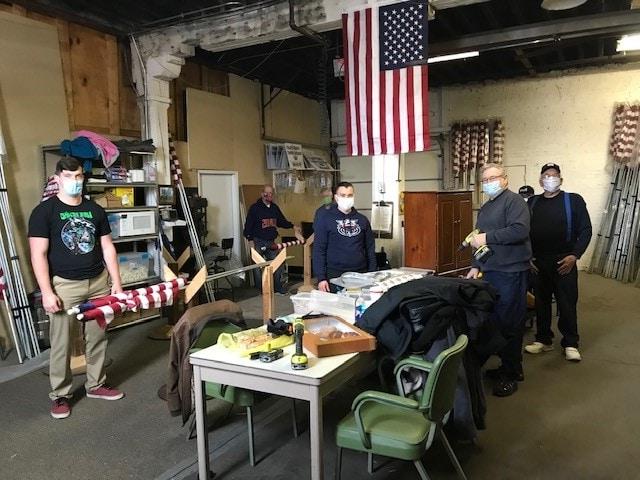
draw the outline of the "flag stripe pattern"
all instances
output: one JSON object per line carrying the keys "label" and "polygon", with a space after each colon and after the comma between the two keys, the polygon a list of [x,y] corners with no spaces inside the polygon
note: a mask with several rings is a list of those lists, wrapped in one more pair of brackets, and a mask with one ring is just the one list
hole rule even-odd
{"label": "flag stripe pattern", "polygon": [[346,133],[348,150],[350,155],[366,155],[393,154],[427,150],[430,144],[429,131],[427,44],[427,31],[428,17],[426,1],[413,1],[356,11],[343,15],[343,36],[345,67],[345,87]]}

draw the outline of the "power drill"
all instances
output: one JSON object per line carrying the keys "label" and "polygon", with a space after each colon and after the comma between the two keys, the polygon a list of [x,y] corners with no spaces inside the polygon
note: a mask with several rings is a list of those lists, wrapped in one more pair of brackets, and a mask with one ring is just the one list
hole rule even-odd
{"label": "power drill", "polygon": [[[476,261],[485,262],[493,253],[493,251],[485,244],[473,252],[473,255]],[[480,234],[480,230],[476,229],[467,235],[463,241],[458,248],[458,251],[461,251],[470,246],[473,237]]]}
{"label": "power drill", "polygon": [[297,370],[302,370],[308,368],[308,358],[303,349],[304,323],[299,321],[294,324],[295,352],[291,358],[291,365],[292,369]]}

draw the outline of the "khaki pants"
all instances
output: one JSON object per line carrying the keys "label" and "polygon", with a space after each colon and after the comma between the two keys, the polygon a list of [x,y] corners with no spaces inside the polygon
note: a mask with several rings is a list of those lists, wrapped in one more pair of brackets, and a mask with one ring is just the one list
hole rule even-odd
{"label": "khaki pants", "polygon": [[76,339],[80,341],[84,338],[86,361],[86,376],[85,389],[89,390],[104,385],[106,378],[104,367],[107,344],[106,331],[100,328],[96,321],[79,322],[74,315],[67,315],[66,310],[89,299],[100,297],[110,293],[108,274],[105,269],[101,274],[93,278],[85,280],[69,280],[54,275],[52,282],[53,290],[62,301],[62,310],[54,314],[49,314],[50,322],[50,382],[52,390],[49,395],[52,400],[62,397],[70,398],[73,379],[70,366],[71,355],[82,355],[81,344],[75,343]]}

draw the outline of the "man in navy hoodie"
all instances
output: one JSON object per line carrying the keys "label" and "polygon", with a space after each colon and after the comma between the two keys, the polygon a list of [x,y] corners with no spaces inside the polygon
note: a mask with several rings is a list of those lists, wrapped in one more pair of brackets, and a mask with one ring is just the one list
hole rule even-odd
{"label": "man in navy hoodie", "polygon": [[[249,208],[246,219],[243,233],[249,242],[250,248],[254,248],[267,260],[273,260],[279,252],[270,248],[274,241],[278,236],[278,228],[293,228],[296,236],[299,240],[303,239],[300,226],[296,226],[285,218],[278,205],[273,202],[273,187],[270,185],[265,185],[259,199]],[[274,288],[276,293],[285,294],[286,292],[281,283],[281,268],[274,272]],[[255,273],[256,287],[260,288],[261,284],[259,269],[255,269]]]}
{"label": "man in navy hoodie", "polygon": [[334,197],[335,202],[328,208],[322,208],[318,210],[314,221],[313,268],[318,281],[318,289],[326,292],[336,290],[329,285],[329,279],[337,277],[346,272],[358,272],[362,273],[376,270],[375,242],[370,223],[368,219],[354,209],[354,189],[352,184],[348,182],[342,182],[337,185]]}

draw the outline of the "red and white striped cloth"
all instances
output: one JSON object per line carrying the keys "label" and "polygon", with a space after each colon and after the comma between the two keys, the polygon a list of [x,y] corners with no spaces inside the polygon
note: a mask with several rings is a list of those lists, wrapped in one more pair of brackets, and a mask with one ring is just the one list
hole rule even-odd
{"label": "red and white striped cloth", "polygon": [[[382,70],[380,60],[385,41],[384,22],[379,23],[379,16],[392,7],[394,15],[401,15],[403,19],[416,18],[420,13],[420,22],[427,22],[426,2],[404,2],[396,5],[369,8],[343,15],[343,30],[347,148],[350,155],[376,155],[423,151],[429,148],[428,68],[426,64],[426,48],[424,52],[424,64],[407,66],[391,70]],[[426,46],[426,29],[425,25],[424,40]]]}
{"label": "red and white striped cloth", "polygon": [[300,240],[297,240],[293,241],[278,243],[274,243],[269,246],[270,251],[271,250],[281,250],[287,247],[298,245],[302,245],[306,242]]}
{"label": "red and white striped cloth", "polygon": [[184,278],[180,277],[170,281],[164,282],[154,285],[148,287],[144,287],[133,290],[126,292],[128,294],[128,298],[133,298],[137,296],[144,295],[148,295],[157,292],[172,290],[176,288],[181,289],[185,287],[186,283]]}
{"label": "red and white striped cloth", "polygon": [[176,152],[175,146],[171,137],[170,137],[168,141],[169,145],[170,165],[170,170],[175,186],[182,182],[182,174],[179,159]]}
{"label": "red and white striped cloth", "polygon": [[0,266],[0,300],[4,300],[5,298],[5,292],[7,289],[6,281],[4,271]]}

